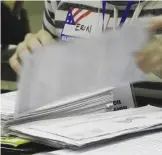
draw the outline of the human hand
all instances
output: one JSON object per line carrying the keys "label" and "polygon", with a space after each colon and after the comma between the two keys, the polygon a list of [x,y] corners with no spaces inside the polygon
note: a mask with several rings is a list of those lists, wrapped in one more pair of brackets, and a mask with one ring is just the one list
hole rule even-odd
{"label": "human hand", "polygon": [[[162,78],[162,38],[161,36],[158,38],[153,38],[147,46],[146,44],[146,47],[137,53],[136,58],[137,63],[140,68],[146,73],[152,73],[159,77],[160,78]],[[153,31],[154,30],[158,28],[162,28],[162,18],[160,17],[161,18],[156,18],[156,19],[151,21],[150,23],[149,30]]]}
{"label": "human hand", "polygon": [[20,55],[25,52],[29,52],[32,53],[33,51],[33,49],[38,48],[50,43],[54,43],[55,41],[52,37],[48,32],[44,30],[40,30],[37,34],[32,34],[30,33],[26,35],[24,41],[19,44],[16,49],[16,51],[12,57],[11,57],[9,61],[10,65],[15,72],[18,73],[20,72],[21,66],[20,59]]}

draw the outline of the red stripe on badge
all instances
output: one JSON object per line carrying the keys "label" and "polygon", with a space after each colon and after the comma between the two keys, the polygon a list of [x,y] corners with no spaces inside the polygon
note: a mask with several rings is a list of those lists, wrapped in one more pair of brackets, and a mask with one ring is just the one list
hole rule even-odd
{"label": "red stripe on badge", "polygon": [[75,23],[77,24],[80,20],[89,15],[92,11],[89,10],[86,12],[77,19]]}
{"label": "red stripe on badge", "polygon": [[73,14],[73,18],[83,10],[79,9]]}

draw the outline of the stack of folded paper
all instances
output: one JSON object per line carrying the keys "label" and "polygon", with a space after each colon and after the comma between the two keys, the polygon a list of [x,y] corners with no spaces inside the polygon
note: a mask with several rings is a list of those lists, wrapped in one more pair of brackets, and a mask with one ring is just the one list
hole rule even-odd
{"label": "stack of folded paper", "polygon": [[[110,31],[99,37],[91,38],[88,42],[85,40],[78,40],[72,43],[63,43],[61,42],[57,44],[44,47],[34,50],[32,55],[28,53],[24,52],[25,55],[21,55],[24,63],[22,71],[20,75],[19,92],[19,96],[15,111],[16,117],[26,114],[47,105],[52,103],[59,104],[71,102],[68,106],[73,104],[75,100],[89,96],[99,92],[101,92],[101,95],[96,95],[94,98],[98,99],[106,93],[102,92],[118,86],[135,81],[145,80],[147,76],[139,69],[134,60],[134,52],[138,51],[149,39],[147,31],[141,26],[132,25],[117,31]],[[83,111],[85,106],[86,102],[83,102]],[[106,98],[111,96],[108,91],[108,96],[106,95]],[[87,106],[91,106],[89,102]],[[79,108],[77,104],[75,108]],[[111,98],[106,101],[109,102]],[[95,106],[95,102],[92,106]]]}
{"label": "stack of folded paper", "polygon": [[75,150],[73,149],[66,149],[49,152],[45,152],[35,155],[79,155],[108,155],[106,154],[112,155],[116,155],[118,154],[123,155],[128,154],[131,152],[132,155],[138,155],[139,153],[143,155],[150,155],[154,154],[157,155],[161,155],[162,147],[161,148],[162,140],[162,132],[151,132],[148,134],[137,134],[139,135],[135,137],[133,136],[126,136],[129,138],[125,139],[119,139],[110,143],[105,143],[101,145],[95,145],[92,147],[88,147],[80,149]]}
{"label": "stack of folded paper", "polygon": [[9,93],[1,94],[1,106],[0,110],[1,118],[1,123],[2,135],[4,132],[3,127],[5,123],[6,122],[12,119],[13,119],[14,111],[15,111],[16,99],[16,92],[11,92]]}
{"label": "stack of folded paper", "polygon": [[35,120],[47,119],[54,118],[58,118],[71,116],[82,115],[92,113],[98,113],[105,112],[109,111],[107,107],[107,104],[109,104],[113,102],[112,88],[108,88],[108,89],[97,91],[99,92],[96,92],[84,95],[80,95],[69,99],[63,100],[61,100],[57,102],[53,102],[39,108],[23,114],[18,117],[14,117],[14,119],[8,122],[10,123],[8,124],[12,123],[12,124],[24,122],[29,122]]}
{"label": "stack of folded paper", "polygon": [[25,137],[48,145],[60,147],[75,148],[91,145],[95,143],[100,143],[104,141],[111,141],[113,138],[125,135],[157,129],[162,129],[162,109],[154,107],[147,106],[147,107],[138,108],[106,113],[94,114],[90,114],[82,116],[77,116],[69,117],[54,119],[49,119],[37,121],[34,121],[26,123],[21,123],[18,125],[13,125],[8,128],[14,133],[13,134]]}
{"label": "stack of folded paper", "polygon": [[1,111],[1,120],[4,121],[5,121],[12,118],[13,116],[16,103],[16,92],[11,92],[9,93],[1,94],[1,108],[0,113]]}

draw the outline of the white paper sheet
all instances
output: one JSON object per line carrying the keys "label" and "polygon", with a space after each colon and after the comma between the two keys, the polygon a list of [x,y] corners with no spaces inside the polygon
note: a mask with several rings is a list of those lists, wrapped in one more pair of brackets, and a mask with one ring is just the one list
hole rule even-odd
{"label": "white paper sheet", "polygon": [[[16,107],[16,112],[17,116],[26,112],[34,110],[50,103],[55,102],[62,100],[66,100],[68,98],[72,98],[78,95],[83,94],[83,95],[88,93],[95,92],[98,90],[110,87],[114,87],[121,84],[133,81],[143,80],[145,76],[137,67],[134,61],[133,53],[140,49],[142,45],[146,43],[148,38],[148,34],[144,28],[142,28],[142,25],[130,25],[132,26],[125,27],[120,31],[112,32],[108,32],[96,39],[91,38],[90,40],[79,40],[73,43],[65,44],[61,43],[40,49],[36,49],[24,68],[23,75],[20,82],[20,89],[21,93],[19,101]],[[26,82],[27,77],[33,80],[27,80]],[[29,62],[31,65],[30,67]]]}
{"label": "white paper sheet", "polygon": [[112,103],[113,99],[112,90],[112,88],[108,88],[108,89],[93,93],[89,94],[86,94],[89,96],[76,96],[76,97],[72,99],[62,100],[58,102],[54,102],[46,106],[44,106],[40,108],[28,113],[28,112],[16,118],[10,122],[8,122],[8,125],[14,124],[14,125],[28,122],[45,119],[53,119],[65,117],[82,115],[94,113],[97,113],[108,112],[107,106],[105,106],[109,103]]}
{"label": "white paper sheet", "polygon": [[128,139],[120,141],[121,142],[109,143],[109,144],[98,147],[94,146],[95,147],[85,149],[77,150],[60,150],[47,153],[43,154],[46,155],[86,155],[124,155],[128,154],[135,155],[153,155],[153,154],[157,155],[161,155],[162,151],[162,132],[157,132],[159,133],[150,133],[149,135],[145,135],[138,137],[133,137],[133,138],[128,140]]}
{"label": "white paper sheet", "polygon": [[17,95],[17,91],[12,92],[3,94],[1,94],[1,106],[0,104],[1,108],[0,111],[2,119],[7,120],[9,118],[13,117],[15,109],[16,101],[17,97],[16,99]]}
{"label": "white paper sheet", "polygon": [[159,125],[160,127],[162,124],[162,109],[158,108],[151,108],[152,111],[150,111],[149,107],[142,107],[144,108],[130,109],[122,111],[105,113],[101,114],[97,114],[81,116],[58,119],[51,119],[28,123],[9,127],[15,132],[22,133],[26,135],[37,137],[42,139],[42,142],[48,142],[54,145],[54,144],[59,143],[63,145],[74,146],[82,146],[90,143],[115,137],[120,135],[137,132],[149,129]]}
{"label": "white paper sheet", "polygon": [[1,134],[2,136],[6,136],[7,135],[7,131],[8,130],[4,129],[4,124],[8,121],[12,119],[13,119],[14,114],[15,110],[16,101],[17,97],[17,91],[13,92],[11,92],[3,94],[1,94],[0,108],[1,120],[1,127],[0,125],[1,130]]}

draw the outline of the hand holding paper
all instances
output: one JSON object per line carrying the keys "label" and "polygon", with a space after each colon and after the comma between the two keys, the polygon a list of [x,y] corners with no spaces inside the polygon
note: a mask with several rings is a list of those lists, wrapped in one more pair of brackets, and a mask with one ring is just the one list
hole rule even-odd
{"label": "hand holding paper", "polygon": [[24,68],[21,74],[19,89],[20,91],[19,97],[19,102],[17,105],[17,114],[21,114],[35,109],[48,104],[62,100],[66,100],[78,96],[98,91],[102,89],[106,89],[109,87],[114,87],[123,83],[128,83],[133,81],[144,80],[145,76],[137,67],[134,60],[133,53],[137,51],[142,48],[143,44],[146,44],[148,40],[148,34],[147,30],[138,24],[129,26],[115,32],[111,31],[104,34],[96,38],[92,38],[89,40],[78,40],[72,43],[65,44],[61,42],[53,46],[53,45],[38,49],[32,55],[28,55],[28,58],[24,59]]}
{"label": "hand holding paper", "polygon": [[[156,75],[158,77],[162,79],[162,37],[160,34],[159,37],[154,38],[141,50],[137,54],[137,63],[140,68],[145,72],[148,73],[152,73]],[[149,30],[152,31],[161,30],[162,26],[162,16],[157,16],[157,17],[150,21],[149,24]]]}

